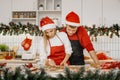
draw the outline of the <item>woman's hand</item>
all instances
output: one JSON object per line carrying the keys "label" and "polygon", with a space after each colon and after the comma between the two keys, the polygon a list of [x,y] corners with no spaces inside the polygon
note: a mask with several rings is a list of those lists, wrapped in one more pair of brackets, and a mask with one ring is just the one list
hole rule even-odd
{"label": "woman's hand", "polygon": [[56,66],[55,62],[53,62],[55,61],[51,59],[47,59],[45,63],[45,65],[50,66]]}
{"label": "woman's hand", "polygon": [[64,61],[63,60],[60,64],[60,66],[68,66],[68,64]]}
{"label": "woman's hand", "polygon": [[60,66],[68,66],[67,62],[69,58],[71,55],[67,53],[66,54],[66,55],[62,62],[61,61]]}

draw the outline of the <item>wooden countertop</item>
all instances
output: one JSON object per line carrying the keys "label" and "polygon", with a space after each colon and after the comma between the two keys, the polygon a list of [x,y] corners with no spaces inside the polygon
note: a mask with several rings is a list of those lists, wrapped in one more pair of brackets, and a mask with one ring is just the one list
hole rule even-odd
{"label": "wooden countertop", "polygon": [[0,59],[0,63],[4,63],[2,62],[7,63],[36,63],[39,59],[28,60],[16,59],[7,60],[5,59]]}
{"label": "wooden countertop", "polygon": [[[100,63],[111,62],[117,61],[119,60],[99,60]],[[92,59],[87,59],[89,60],[85,60],[86,65],[87,64],[92,63],[94,63]]]}

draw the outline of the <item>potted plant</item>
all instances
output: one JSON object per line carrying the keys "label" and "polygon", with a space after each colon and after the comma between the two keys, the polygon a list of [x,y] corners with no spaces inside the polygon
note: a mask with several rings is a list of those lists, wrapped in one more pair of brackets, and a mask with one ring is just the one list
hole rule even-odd
{"label": "potted plant", "polygon": [[14,51],[9,49],[9,46],[5,44],[0,44],[0,59],[5,59],[9,60],[15,58],[15,52]]}
{"label": "potted plant", "polygon": [[0,59],[3,59],[5,55],[5,52],[9,50],[9,47],[5,44],[0,44]]}
{"label": "potted plant", "polygon": [[5,44],[0,44],[0,52],[3,52],[8,50],[10,48]]}

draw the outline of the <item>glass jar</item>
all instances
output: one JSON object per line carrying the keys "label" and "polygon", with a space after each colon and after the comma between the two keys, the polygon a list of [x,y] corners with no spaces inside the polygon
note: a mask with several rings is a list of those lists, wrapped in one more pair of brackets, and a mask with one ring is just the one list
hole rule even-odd
{"label": "glass jar", "polygon": [[36,14],[37,13],[33,12],[33,18],[36,18]]}
{"label": "glass jar", "polygon": [[23,18],[24,16],[23,12],[20,13],[20,18]]}

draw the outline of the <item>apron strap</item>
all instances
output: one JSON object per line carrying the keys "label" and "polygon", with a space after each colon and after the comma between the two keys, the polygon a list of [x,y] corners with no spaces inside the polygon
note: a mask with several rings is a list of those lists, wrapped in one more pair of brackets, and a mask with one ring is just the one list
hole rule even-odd
{"label": "apron strap", "polygon": [[[63,45],[63,42],[57,34],[56,35],[57,37],[61,42]],[[51,48],[51,44],[49,40],[48,41]]]}

